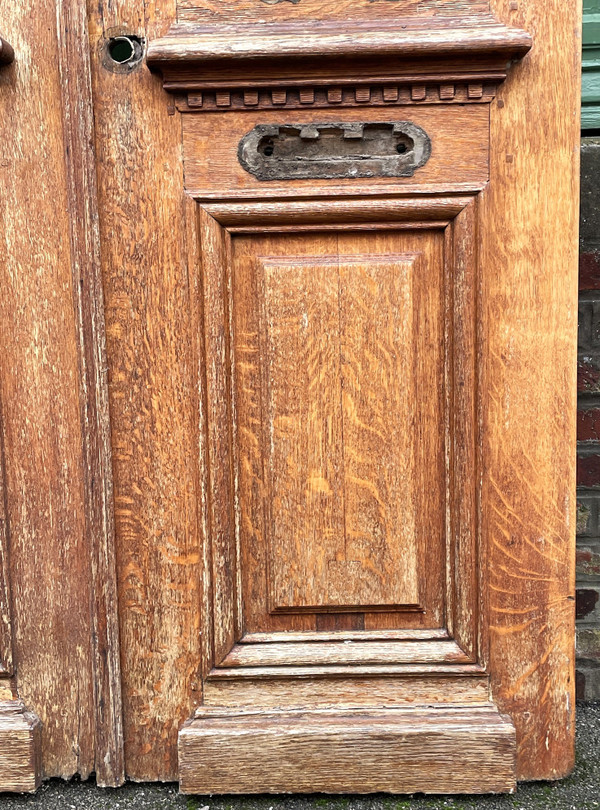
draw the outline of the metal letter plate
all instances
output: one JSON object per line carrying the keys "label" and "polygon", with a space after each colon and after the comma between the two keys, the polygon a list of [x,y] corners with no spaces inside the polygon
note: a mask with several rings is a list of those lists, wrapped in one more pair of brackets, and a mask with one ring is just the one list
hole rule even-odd
{"label": "metal letter plate", "polygon": [[429,160],[431,152],[431,141],[424,130],[411,122],[397,122],[300,124],[296,125],[258,125],[240,141],[238,153],[239,160],[244,169],[260,180],[326,179],[377,177],[409,177]]}

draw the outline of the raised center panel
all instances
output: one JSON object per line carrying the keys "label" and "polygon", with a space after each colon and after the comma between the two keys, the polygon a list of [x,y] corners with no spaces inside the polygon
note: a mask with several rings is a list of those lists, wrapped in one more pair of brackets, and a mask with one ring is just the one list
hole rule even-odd
{"label": "raised center panel", "polygon": [[441,572],[444,553],[444,506],[445,494],[443,396],[444,365],[443,238],[439,231],[376,231],[372,233],[323,233],[300,236],[239,237],[233,240],[233,308],[236,399],[239,443],[240,519],[246,631],[264,630],[264,613],[298,612],[424,610],[420,604],[420,551],[429,548],[429,564]]}

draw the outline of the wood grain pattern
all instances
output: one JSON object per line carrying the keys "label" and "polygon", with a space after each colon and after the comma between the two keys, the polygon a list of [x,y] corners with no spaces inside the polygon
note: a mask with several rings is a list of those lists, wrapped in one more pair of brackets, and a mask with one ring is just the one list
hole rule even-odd
{"label": "wood grain pattern", "polygon": [[334,640],[329,643],[299,642],[288,642],[265,644],[237,644],[218,666],[226,668],[262,666],[296,666],[311,665],[318,666],[347,664],[367,666],[371,664],[434,663],[464,663],[470,661],[463,651],[453,640],[437,641],[429,640],[421,641],[342,641]]}
{"label": "wood grain pattern", "polygon": [[205,635],[212,639],[211,661],[220,661],[228,652],[241,632],[238,605],[239,592],[237,572],[239,555],[237,540],[239,526],[234,515],[235,481],[232,464],[234,449],[232,443],[234,402],[232,395],[230,376],[231,346],[227,336],[229,329],[229,283],[227,270],[230,265],[230,248],[226,235],[213,218],[201,211],[199,215],[202,238],[202,262],[204,327],[206,394],[206,439],[210,487],[210,564],[212,605],[209,614],[203,620],[212,627]]}
{"label": "wood grain pattern", "polygon": [[[512,791],[515,778],[558,778],[573,762],[573,611],[574,459],[564,450],[574,439],[577,160],[579,66],[576,3],[455,0],[258,2],[249,0],[103,0],[94,5],[58,0],[32,5],[18,0],[0,8],[0,30],[15,48],[0,39],[0,233],[0,696],[23,699],[0,702],[0,789],[34,790],[41,776],[97,775],[99,783],[177,778],[177,728],[204,701],[180,735],[183,790]],[[237,160],[238,141],[256,124],[408,120],[423,126],[433,141],[432,159],[412,178],[260,183]],[[106,56],[107,38],[124,32],[150,42],[150,63],[119,72]],[[535,46],[504,84],[510,61],[528,52],[533,34]],[[389,535],[403,540],[390,553]]]}
{"label": "wood grain pattern", "polygon": [[[364,627],[357,628],[353,627],[318,629],[318,632],[299,632],[289,631],[281,633],[247,633],[240,639],[239,644],[252,644],[322,640],[327,641],[360,641],[406,640],[419,641],[432,639],[439,640],[444,640],[449,638],[447,630],[443,628],[384,630],[365,631]],[[355,614],[349,613],[334,613],[330,614],[323,614],[320,618],[331,617],[335,619],[349,618],[352,625],[355,620]]]}
{"label": "wood grain pattern", "polygon": [[0,791],[35,792],[40,785],[42,773],[41,768],[41,725],[39,719],[33,714],[27,711],[21,701],[10,701],[0,700]]}
{"label": "wood grain pattern", "polygon": [[[339,284],[336,261],[332,271],[325,258],[293,259],[262,258],[258,253],[258,293],[263,309],[259,331],[262,386],[262,421],[264,453],[267,563],[270,610],[348,604],[343,594],[333,593],[330,563],[346,559],[344,440],[340,381]],[[351,583],[348,600],[353,603]]]}
{"label": "wood grain pattern", "polygon": [[333,20],[329,25],[325,19],[306,36],[306,20],[266,26],[255,19],[238,27],[229,20],[226,25],[194,28],[188,24],[173,27],[165,37],[150,44],[147,57],[152,65],[173,64],[187,61],[196,64],[236,61],[242,64],[256,60],[307,59],[313,61],[316,53],[324,68],[330,58],[398,58],[407,59],[417,56],[425,60],[432,54],[434,59],[446,55],[475,60],[492,54],[501,63],[524,55],[531,48],[531,37],[525,31],[506,27],[487,16],[457,19],[458,26],[446,18],[441,24],[430,21],[425,27],[419,20],[413,27],[406,23],[400,26],[395,18],[375,19],[371,16],[364,24],[347,18],[343,27]]}
{"label": "wood grain pattern", "polygon": [[[472,708],[424,710],[392,709],[356,711],[289,712],[224,716],[207,710],[202,717],[189,721],[182,729],[179,742],[180,786],[183,793],[264,793],[329,791],[340,793],[367,793],[372,792],[411,793],[424,790],[430,793],[463,792],[513,792],[516,786],[514,779],[515,738],[513,724],[491,707],[478,709]],[[473,768],[456,768],[456,759],[468,756]]]}
{"label": "wood grain pattern", "polygon": [[[269,663],[279,664],[279,679],[316,678],[316,660],[322,661],[332,676],[337,665],[349,657],[324,640],[317,651],[309,646],[295,649],[286,642],[284,629],[303,635],[312,628],[313,640],[319,624],[312,615],[267,615],[266,571],[265,506],[274,500],[268,494],[261,443],[268,447],[271,441],[260,426],[267,412],[259,362],[270,354],[260,336],[261,311],[270,295],[264,284],[265,264],[287,281],[280,293],[289,304],[281,308],[283,328],[299,319],[295,298],[287,290],[299,288],[288,268],[299,268],[301,285],[329,265],[320,256],[340,256],[336,263],[344,272],[364,266],[366,257],[428,254],[428,260],[419,266],[419,294],[414,296],[416,355],[419,359],[419,390],[440,392],[436,397],[417,398],[418,468],[427,471],[427,484],[416,484],[417,513],[428,531],[420,531],[420,557],[432,560],[431,526],[439,526],[439,538],[443,536],[446,491],[444,457],[462,453],[461,443],[445,444],[444,431],[456,429],[439,416],[443,385],[455,386],[452,369],[445,383],[441,370],[443,357],[452,364],[454,351],[463,352],[467,347],[460,337],[444,356],[445,329],[454,332],[453,318],[460,322],[463,316],[453,310],[455,300],[465,308],[464,317],[474,328],[473,265],[470,224],[472,212],[447,229],[448,238],[426,229],[419,231],[423,220],[473,209],[471,198],[418,200],[368,201],[344,206],[343,217],[354,216],[356,220],[392,212],[403,225],[415,218],[414,231],[375,231],[369,235],[356,231],[302,235],[303,222],[319,216],[325,225],[336,221],[343,208],[332,201],[296,203],[206,204],[200,208],[199,217],[203,244],[204,314],[207,356],[208,392],[225,391],[209,408],[208,431],[210,454],[220,464],[211,476],[221,489],[210,509],[224,509],[225,520],[231,520],[227,502],[235,503],[236,544],[230,529],[214,534],[212,557],[214,608],[208,611],[225,644],[215,641],[215,663],[222,668],[209,672],[203,688],[206,700],[216,673],[231,673],[232,656],[244,665],[248,679],[269,671]],[[418,579],[426,598],[438,601],[426,601],[428,614],[413,614],[408,624],[397,614],[372,614],[360,625],[363,633],[373,633],[377,628],[428,627],[445,616],[445,603],[438,600],[443,583],[433,572],[445,573],[445,550],[438,545],[438,564],[426,566]],[[381,666],[380,660],[436,660],[441,668],[444,660],[469,661],[473,658],[454,646],[442,647],[428,646],[382,651],[377,664],[364,665],[365,675]],[[261,650],[247,642],[230,654],[232,639],[239,638],[241,629],[278,631],[282,646],[260,643]],[[260,222],[264,215],[267,222],[294,223],[299,232],[285,237],[261,234],[262,225],[242,226],[243,222]],[[269,379],[297,373],[303,364],[292,363],[296,350],[282,367],[268,372]],[[230,454],[233,473],[229,484],[235,495],[227,495],[225,452]],[[450,268],[455,260],[462,269],[455,280],[451,273],[444,278],[444,251]],[[269,681],[254,693],[260,703],[268,702]],[[314,321],[329,324],[329,307],[321,306]],[[369,259],[370,271],[389,266],[389,260]],[[473,379],[461,372],[462,387],[473,387]],[[352,659],[352,676],[360,675],[357,656]],[[225,369],[232,368],[235,382],[227,383]],[[319,372],[319,358],[304,363]],[[224,276],[223,263],[230,261],[231,277]],[[339,334],[339,319],[326,333]],[[229,318],[223,311],[223,298],[228,298]],[[472,560],[472,537],[459,540],[467,543]],[[210,214],[231,228],[228,234]],[[341,285],[337,282],[336,303],[339,307]],[[269,350],[281,359],[281,346]],[[461,483],[458,472],[450,493]],[[225,404],[228,396],[232,397],[229,416]],[[303,396],[302,386],[289,402]],[[454,283],[460,284],[462,292],[451,292]],[[231,592],[241,586],[243,598]],[[241,564],[241,584],[235,572]],[[293,665],[310,663],[302,671]],[[437,473],[430,464],[437,457]],[[432,479],[442,484],[432,490]],[[465,470],[464,459],[456,469]],[[468,515],[473,507],[464,502]],[[437,491],[440,498],[432,498],[432,491]],[[229,331],[229,349],[224,336]],[[307,295],[297,295],[302,300],[308,301]],[[302,274],[309,267],[312,276]],[[311,307],[315,295],[311,286]],[[225,419],[233,420],[230,430]],[[447,586],[454,588],[451,576]],[[228,699],[234,701],[233,688]],[[472,418],[466,411],[464,421]],[[384,386],[373,394],[379,396]]]}
{"label": "wood grain pattern", "polygon": [[262,681],[266,683],[271,680],[288,677],[290,684],[300,679],[311,678],[317,680],[321,678],[357,678],[432,675],[442,677],[449,675],[467,677],[485,675],[485,668],[480,663],[430,663],[361,665],[357,664],[350,671],[346,665],[325,665],[279,666],[270,666],[239,668],[214,668],[207,677],[207,681]]}
{"label": "wood grain pattern", "polygon": [[69,209],[70,197],[66,150],[68,123],[62,99],[63,83],[59,64],[69,52],[62,24],[76,4],[62,3],[66,17],[50,2],[37,4],[33,14],[31,4],[19,1],[0,7],[0,29],[15,48],[16,61],[0,70],[1,115],[0,120],[0,353],[0,395],[4,449],[14,659],[18,693],[27,707],[39,717],[44,727],[43,772],[48,776],[70,777],[77,772],[85,779],[96,767],[91,603],[90,550],[87,533],[86,461],[82,437],[80,386],[80,331],[76,313],[71,230],[80,219]]}
{"label": "wood grain pattern", "polygon": [[[306,0],[295,6],[287,4],[271,5],[260,5],[252,0],[178,0],[178,17],[181,21],[212,22],[221,18],[245,20],[258,18],[264,21],[289,20],[291,16],[319,19],[330,17],[345,19],[352,18],[378,18],[382,16],[389,16],[390,12],[386,2],[379,2],[377,6],[369,2],[356,2],[356,0],[341,0],[333,5],[325,0]],[[443,15],[470,14],[489,11],[489,2],[485,0],[444,0],[442,4],[428,0],[403,0],[401,11],[402,15],[416,15],[428,17]]]}
{"label": "wood grain pattern", "polygon": [[[289,256],[305,256],[305,266],[314,266],[314,252],[349,254],[360,268],[361,255],[393,255],[403,251],[421,254],[426,246],[437,244],[426,231],[419,232],[420,222],[412,234],[405,231],[367,236],[349,232],[330,236],[261,237],[260,226],[255,226],[255,233],[241,239],[234,235],[239,222],[260,221],[264,211],[271,221],[286,223],[291,215],[299,228],[318,213],[327,225],[327,216],[334,221],[343,208],[332,201],[299,204],[208,204],[201,209],[201,222],[206,222],[205,244],[220,244],[213,218],[207,215],[209,210],[232,227],[232,259],[235,270],[233,282],[226,282],[211,257],[205,265],[205,324],[209,357],[213,345],[218,376],[222,379],[227,362],[222,359],[223,314],[217,291],[233,286],[233,295],[229,305],[233,313],[233,331],[235,382],[229,389],[223,379],[220,390],[231,390],[235,421],[232,433],[240,444],[232,483],[236,488],[235,501],[241,508],[236,524],[241,549],[244,625],[245,632],[288,630],[293,632],[315,630],[314,617],[266,615],[265,572],[269,570],[265,555],[265,506],[271,502],[264,476],[261,443],[268,447],[270,442],[260,428],[265,399],[261,384],[260,358],[268,355],[259,339],[260,323],[258,301],[265,299],[254,268],[257,254],[271,258],[258,260],[257,268],[267,261],[281,269],[281,263],[289,263]],[[431,527],[438,526],[439,538],[443,533],[443,501],[432,499],[432,481],[444,481],[444,452],[440,450],[440,437],[444,422],[439,410],[444,382],[440,371],[444,328],[454,331],[451,318],[474,325],[474,296],[466,291],[473,288],[473,258],[468,246],[472,237],[468,224],[473,216],[471,212],[449,230],[451,246],[446,248],[448,263],[457,260],[462,268],[456,280],[463,290],[455,295],[450,291],[455,279],[449,276],[442,285],[441,270],[444,265],[441,254],[433,252],[427,266],[438,269],[438,281],[434,284],[432,270],[420,271],[422,290],[415,299],[417,355],[420,359],[419,391],[440,391],[436,397],[426,397],[419,401],[415,422],[421,425],[418,434],[419,469],[427,470],[426,478],[414,488],[418,503],[416,510],[428,530],[420,532],[419,558],[432,560]],[[429,564],[419,575],[426,607],[422,622],[414,613],[407,622],[398,614],[368,614],[362,626],[371,633],[378,628],[437,627],[444,616],[444,603],[438,600],[443,583],[438,577],[445,565]],[[343,217],[355,216],[357,221],[372,213],[381,216],[388,211],[409,223],[413,217],[438,217],[442,213],[457,213],[470,206],[470,198],[425,201],[417,200],[364,201],[354,210],[354,203],[344,206]],[[223,571],[228,579],[215,579],[212,590],[219,595],[215,609],[235,637],[235,610],[222,611],[223,600],[231,588],[239,552],[231,546]],[[447,348],[447,360],[466,351],[471,355],[473,350],[461,338],[457,330],[455,349]],[[464,537],[465,549],[456,553],[469,565],[473,564],[473,537]],[[215,427],[209,429],[209,434],[218,428],[225,444],[230,440],[222,418],[212,417]],[[470,389],[467,399],[474,396],[473,379],[461,371],[461,387]],[[461,445],[474,441],[465,434],[465,439],[449,448],[450,457],[467,449]],[[468,465],[463,458],[458,466],[455,486],[461,487],[460,479]],[[454,297],[465,308],[464,315],[453,313]],[[232,649],[226,646],[218,648],[217,663]],[[439,321],[446,306],[450,319],[445,328]],[[214,556],[220,558],[224,552],[216,542]],[[450,369],[446,385],[453,386],[453,373]],[[467,485],[461,497],[473,498]],[[437,473],[430,465],[436,457],[439,463]],[[468,515],[473,508],[465,501],[463,507]],[[462,418],[466,422],[472,418],[468,409]],[[229,254],[230,248],[220,248],[223,257]],[[445,285],[445,304],[439,298]],[[454,589],[453,574],[447,585]],[[442,564],[445,552],[437,558]],[[219,577],[219,567],[212,570]],[[438,250],[445,244],[442,237]],[[435,426],[430,432],[425,425]],[[475,637],[471,627],[469,638]],[[275,261],[278,252],[283,257]]]}
{"label": "wood grain pattern", "polygon": [[[297,232],[308,226],[319,226],[315,230],[324,231],[329,227],[339,231],[357,231],[363,228],[374,230],[379,226],[389,227],[389,223],[411,229],[419,227],[444,227],[472,202],[472,195],[457,193],[455,197],[453,188],[447,196],[418,196],[420,189],[411,187],[406,190],[391,189],[381,194],[377,193],[377,198],[337,199],[337,189],[333,187],[334,195],[315,194],[313,198],[288,201],[277,197],[267,202],[254,202],[254,194],[249,195],[250,201],[242,202],[236,201],[202,202],[202,209],[232,233],[255,233],[258,228],[276,226],[276,232],[287,226],[288,232]],[[479,185],[475,183],[475,190],[479,190]]]}
{"label": "wood grain pattern", "polygon": [[466,705],[486,703],[490,698],[488,675],[455,665],[443,667],[438,664],[427,668],[414,666],[389,668],[388,672],[375,673],[362,671],[355,667],[350,675],[347,667],[315,671],[315,667],[306,668],[303,676],[291,679],[283,668],[277,672],[264,668],[256,669],[253,676],[241,668],[215,671],[204,683],[204,706],[229,707],[233,712],[243,709],[264,710],[284,707],[295,708],[321,708],[335,706],[350,708],[361,706],[448,705]]}
{"label": "wood grain pattern", "polygon": [[[513,72],[492,110],[491,139],[493,145],[490,184],[483,196],[483,301],[485,329],[483,484],[484,537],[488,551],[486,567],[490,572],[490,666],[494,698],[513,717],[517,730],[519,779],[555,779],[571,771],[574,751],[574,627],[575,443],[575,382],[577,267],[577,226],[581,4],[574,2],[521,3],[512,12],[500,0],[492,0],[492,9],[503,19],[534,32],[538,46]],[[527,126],[528,112],[536,104],[536,126]]]}
{"label": "wood grain pattern", "polygon": [[126,772],[134,780],[177,779],[176,737],[179,725],[191,712],[198,697],[191,688],[200,667],[201,554],[199,492],[197,357],[190,291],[195,282],[187,267],[195,249],[189,244],[180,159],[180,125],[169,113],[167,99],[144,64],[127,73],[113,73],[104,68],[102,55],[107,37],[125,31],[146,39],[162,35],[175,15],[175,2],[108,1],[89,6],[89,18],[99,197],[99,211],[106,326],[114,485]]}
{"label": "wood grain pattern", "polygon": [[415,394],[414,355],[408,348],[414,341],[412,316],[414,275],[420,271],[413,256],[342,256],[335,240],[331,248],[320,237],[318,247],[330,254],[319,258],[259,259],[260,296],[264,303],[262,358],[266,392],[264,426],[272,448],[265,462],[271,472],[269,525],[271,608],[275,610],[337,606],[417,605],[418,599],[416,576],[416,547],[411,440]]}
{"label": "wood grain pattern", "polygon": [[448,572],[452,581],[449,585],[448,628],[466,654],[476,657],[487,640],[487,627],[479,627],[480,600],[486,589],[486,583],[477,581],[478,569],[481,565],[480,512],[478,485],[482,471],[480,452],[480,407],[479,354],[481,350],[481,322],[478,283],[478,203],[476,198],[457,215],[446,232],[445,259],[446,286],[453,290],[446,300],[450,309],[446,317],[447,330],[445,368],[451,369],[452,379],[445,383],[448,457],[447,532],[454,542],[449,548]]}

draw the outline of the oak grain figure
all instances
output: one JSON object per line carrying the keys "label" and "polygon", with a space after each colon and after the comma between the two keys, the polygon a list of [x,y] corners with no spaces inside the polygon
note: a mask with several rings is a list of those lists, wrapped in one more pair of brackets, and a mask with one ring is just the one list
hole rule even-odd
{"label": "oak grain figure", "polygon": [[96,774],[98,784],[179,779],[183,792],[512,792],[518,779],[556,779],[573,765],[573,632],[574,458],[565,450],[574,440],[575,403],[578,2],[553,0],[278,0],[39,0],[35,15],[23,0],[0,4],[0,178],[0,790],[34,790],[42,777]]}

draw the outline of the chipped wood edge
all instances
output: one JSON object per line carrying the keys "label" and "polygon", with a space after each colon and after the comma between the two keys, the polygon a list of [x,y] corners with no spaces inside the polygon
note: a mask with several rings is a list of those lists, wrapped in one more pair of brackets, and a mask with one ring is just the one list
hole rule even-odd
{"label": "chipped wood edge", "polygon": [[104,309],[101,269],[93,103],[89,51],[80,44],[88,41],[88,26],[85,6],[74,0],[62,0],[58,10],[59,68],[64,89],[62,95],[69,208],[79,214],[73,218],[70,232],[75,313],[78,326],[81,430],[85,456],[86,516],[87,532],[90,544],[92,641],[94,662],[95,716],[95,768],[98,786],[119,786],[125,778],[119,637],[112,466]]}
{"label": "chipped wood edge", "polygon": [[26,709],[21,700],[0,701],[0,791],[23,792],[35,792],[41,783],[41,723],[37,716]]}

